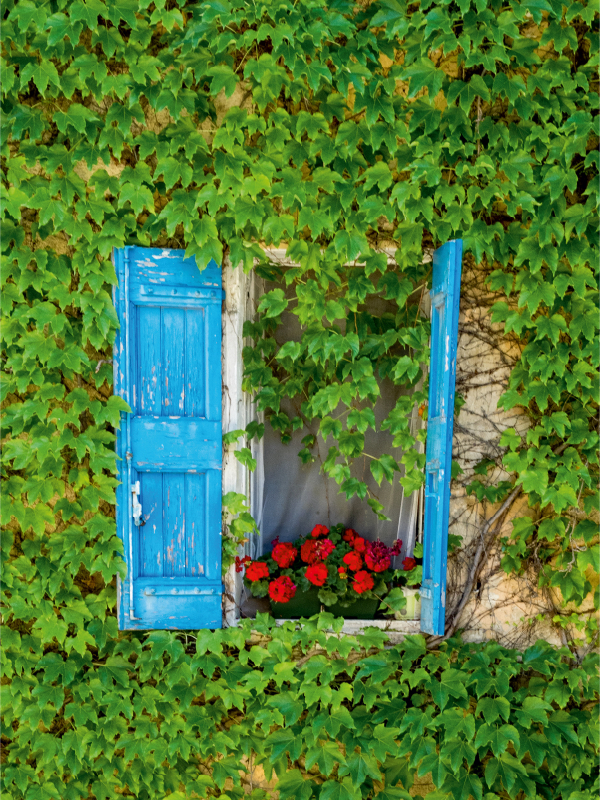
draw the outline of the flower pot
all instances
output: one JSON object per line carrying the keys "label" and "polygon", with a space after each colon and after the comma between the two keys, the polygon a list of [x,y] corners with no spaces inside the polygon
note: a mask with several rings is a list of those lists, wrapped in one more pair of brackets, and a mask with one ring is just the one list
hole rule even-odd
{"label": "flower pot", "polygon": [[421,600],[419,590],[414,588],[403,587],[402,591],[407,602],[405,607],[401,610],[395,612],[394,616],[396,620],[416,620],[420,618],[421,610]]}
{"label": "flower pot", "polygon": [[347,607],[343,607],[338,603],[331,605],[323,605],[318,597],[317,589],[304,592],[297,591],[295,596],[288,603],[278,603],[271,600],[271,609],[273,617],[281,619],[290,619],[311,616],[320,612],[322,604],[325,611],[332,613],[337,616],[352,619],[364,619],[373,620],[379,604],[379,599],[359,599]]}

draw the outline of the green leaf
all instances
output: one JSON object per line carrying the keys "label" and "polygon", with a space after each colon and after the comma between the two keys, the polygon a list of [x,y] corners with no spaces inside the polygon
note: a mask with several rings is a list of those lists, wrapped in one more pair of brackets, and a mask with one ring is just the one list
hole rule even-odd
{"label": "green leaf", "polygon": [[258,312],[264,312],[265,318],[271,318],[279,316],[287,307],[288,301],[285,297],[284,293],[282,289],[275,289],[262,296],[258,308]]}
{"label": "green leaf", "polygon": [[86,124],[90,121],[97,121],[98,117],[81,104],[75,103],[71,103],[66,111],[58,111],[54,113],[53,119],[61,133],[66,133],[68,127],[72,127],[79,133],[83,133],[86,129]]}
{"label": "green leaf", "polygon": [[23,69],[21,73],[21,88],[25,87],[30,80],[32,80],[41,94],[45,96],[49,83],[60,89],[60,79],[55,65],[50,60],[40,60],[42,61],[27,64]]}
{"label": "green leaf", "polygon": [[[328,776],[333,772],[336,766],[345,764],[346,760],[342,754],[337,743],[330,741],[321,741],[315,747],[311,748],[307,751],[305,761],[306,769],[310,769],[316,764],[323,775]],[[315,686],[318,695],[322,695],[323,687]]]}
{"label": "green leaf", "polygon": [[281,800],[310,800],[314,792],[314,785],[310,778],[305,779],[299,769],[292,769],[286,771],[277,783],[277,787]]}
{"label": "green leaf", "polygon": [[[405,69],[402,75],[402,80],[410,80],[410,85],[408,97],[413,97],[424,88],[428,89],[430,101],[437,95],[441,88],[445,76],[443,70],[437,68],[429,58],[421,58],[412,66]],[[451,85],[453,86],[457,83],[456,81]]]}
{"label": "green leaf", "polygon": [[338,772],[339,776],[349,775],[352,781],[353,787],[359,788],[363,785],[367,776],[375,780],[381,780],[382,776],[375,758],[366,753],[359,751],[351,754],[347,757],[346,764],[342,764]]}
{"label": "green leaf", "polygon": [[482,800],[483,790],[481,779],[475,774],[466,772],[461,766],[456,775],[448,775],[445,780],[442,786],[442,791],[449,792],[454,800],[469,800],[469,798],[474,798],[474,800]]}
{"label": "green leaf", "polygon": [[211,95],[215,96],[223,89],[226,97],[230,97],[235,91],[239,78],[229,66],[223,65],[218,65],[208,69],[207,74],[212,77],[210,89]]}
{"label": "green leaf", "polygon": [[367,169],[363,176],[365,179],[365,190],[370,190],[373,186],[377,185],[380,191],[384,191],[391,185],[393,178],[388,166],[385,162],[379,161],[374,166]]}
{"label": "green leaf", "polygon": [[459,104],[462,110],[468,115],[472,104],[478,98],[485,100],[489,100],[489,91],[482,77],[478,75],[473,75],[467,83],[460,80],[453,81],[448,91],[447,100],[449,105],[454,103],[457,98],[459,99]]}
{"label": "green leaf", "polygon": [[322,784],[319,796],[319,800],[358,800],[361,796],[360,789],[354,786],[350,778],[345,776],[342,781],[328,780]]}
{"label": "green leaf", "polygon": [[483,697],[478,701],[477,708],[477,713],[481,713],[485,719],[486,723],[491,724],[501,717],[507,722],[510,715],[510,703],[505,697]]}
{"label": "green leaf", "polygon": [[349,712],[344,706],[340,707],[331,711],[331,713],[322,713],[317,716],[312,723],[312,728],[315,735],[318,736],[322,730],[326,730],[330,737],[334,738],[338,735],[340,728],[349,729],[354,729],[355,725]]}
{"label": "green leaf", "polygon": [[520,742],[518,732],[514,726],[505,724],[499,726],[485,723],[478,729],[475,741],[475,746],[480,747],[485,745],[489,745],[494,755],[497,756],[506,751],[509,745],[513,745],[518,752]]}
{"label": "green leaf", "polygon": [[500,781],[500,786],[505,788],[511,798],[515,798],[520,791],[525,792],[525,796],[535,796],[535,783],[527,777],[527,773],[523,765],[515,758],[509,754],[505,753],[499,758],[493,758],[488,761],[485,768],[485,778],[488,785],[491,789],[495,786],[497,781]]}
{"label": "green leaf", "polygon": [[107,17],[107,7],[99,0],[76,0],[70,7],[70,16],[72,23],[81,20],[89,30],[95,30],[97,27],[99,15]]}

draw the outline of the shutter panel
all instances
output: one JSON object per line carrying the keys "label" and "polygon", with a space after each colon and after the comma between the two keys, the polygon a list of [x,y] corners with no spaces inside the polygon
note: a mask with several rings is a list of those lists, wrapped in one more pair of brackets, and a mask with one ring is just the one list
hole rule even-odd
{"label": "shutter panel", "polygon": [[434,252],[433,261],[431,340],[427,437],[423,556],[423,580],[421,590],[421,630],[428,634],[443,635],[445,623],[447,554],[456,364],[462,249],[462,239],[446,243]]}
{"label": "shutter panel", "polygon": [[124,544],[128,578],[119,583],[119,628],[124,629],[187,629],[220,628],[222,624],[221,530],[222,460],[221,399],[221,271],[214,261],[201,273],[193,259],[183,259],[184,251],[128,247],[114,251],[118,283],[114,296],[120,327],[114,348],[114,390],[128,402],[132,413],[122,414],[116,443],[120,484],[117,491],[117,530]]}

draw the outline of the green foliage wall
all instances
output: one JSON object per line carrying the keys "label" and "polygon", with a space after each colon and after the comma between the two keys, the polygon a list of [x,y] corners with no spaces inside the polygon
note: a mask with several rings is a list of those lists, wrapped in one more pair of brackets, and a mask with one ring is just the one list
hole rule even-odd
{"label": "green foliage wall", "polygon": [[[378,781],[379,763],[401,751],[378,746],[363,713],[371,702],[353,676],[321,679],[336,695],[298,694],[303,670],[290,664],[291,633],[277,635],[265,651],[275,663],[249,668],[239,634],[200,638],[196,656],[191,637],[118,635],[114,614],[116,573],[124,568],[114,527],[114,429],[123,404],[111,394],[110,348],[117,323],[111,299],[111,248],[133,243],[183,248],[200,263],[224,257],[281,284],[263,296],[246,357],[246,384],[282,436],[316,418],[331,447],[325,469],[349,497],[356,492],[385,514],[375,495],[349,473],[352,460],[361,456],[382,376],[408,389],[417,383],[427,354],[428,326],[418,307],[429,276],[422,250],[459,235],[490,287],[506,296],[494,306],[494,318],[524,350],[502,401],[505,409],[520,408],[531,422],[525,436],[507,430],[500,441],[511,483],[528,495],[532,513],[516,522],[502,562],[508,573],[533,568],[540,584],[560,590],[566,606],[556,622],[580,624],[593,642],[596,616],[571,613],[590,596],[597,571],[597,388],[596,183],[597,16],[592,5],[551,0],[403,4],[394,0],[359,7],[336,1],[326,9],[309,0],[258,5],[135,0],[2,0],[3,314],[4,501],[5,680],[11,683],[5,734],[10,743],[6,791],[16,798],[112,797],[117,790],[144,798],[178,790],[176,774],[219,795],[233,762],[203,779],[194,760],[256,750],[281,767],[288,726],[306,723],[317,739],[296,739],[314,748],[330,702],[363,733],[361,766],[334,775],[309,791],[358,796],[361,769]],[[464,799],[504,786],[514,797],[513,773],[533,772],[510,730],[489,744],[483,739],[440,754],[439,782]],[[435,750],[442,728],[426,685],[443,655],[403,678],[416,724],[410,769]],[[406,421],[418,394],[400,403],[383,425],[405,450],[406,490],[420,486],[422,466]],[[564,746],[545,729],[557,718],[572,749],[590,747],[559,709],[582,700],[574,684],[575,696],[551,695],[532,717],[552,747]],[[569,763],[530,756],[535,769],[555,774],[541,794],[589,787],[578,749]],[[294,310],[305,330],[300,344],[277,346],[275,335],[285,309]],[[283,244],[298,267],[280,274],[268,264],[258,243]],[[398,463],[391,454],[370,461],[375,481],[397,480]],[[381,700],[397,725],[407,717],[398,691]],[[466,715],[478,726],[503,721],[519,730],[501,702],[497,716]],[[511,487],[485,485],[485,476],[472,490],[503,502]],[[477,735],[470,721],[449,739],[468,742]],[[289,417],[286,402],[300,398],[301,415]],[[238,715],[244,733],[229,734],[230,717]],[[390,242],[397,247],[394,265],[380,251]],[[331,414],[341,401],[348,410],[337,420]],[[289,701],[303,711],[271,710]],[[381,656],[393,671],[397,652]],[[254,739],[274,735],[266,751]],[[280,742],[269,728],[284,721]],[[452,704],[468,707],[467,689]],[[311,459],[309,435],[301,457]],[[404,773],[391,771],[388,788]],[[322,739],[336,739],[335,723]],[[289,793],[309,790],[290,782]],[[235,105],[222,115],[227,96]]]}

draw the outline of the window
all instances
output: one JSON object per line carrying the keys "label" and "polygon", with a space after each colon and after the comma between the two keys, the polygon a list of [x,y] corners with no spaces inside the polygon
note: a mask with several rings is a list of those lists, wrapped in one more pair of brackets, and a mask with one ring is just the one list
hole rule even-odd
{"label": "window", "polygon": [[[282,520],[294,510],[297,522],[303,512],[321,514],[325,495],[321,489],[318,504],[308,505],[306,497],[297,497],[299,458],[273,437],[267,437],[256,477],[250,487],[247,472],[233,459],[222,464],[222,429],[245,427],[250,415],[241,394],[241,324],[255,284],[236,270],[226,277],[231,283],[233,303],[223,314],[224,359],[221,355],[221,305],[223,297],[221,271],[213,261],[201,274],[192,260],[183,260],[183,251],[128,247],[114,253],[119,285],[114,298],[121,325],[115,348],[115,389],[129,404],[133,413],[124,415],[117,439],[120,484],[117,495],[117,527],[124,544],[128,575],[119,586],[119,627],[190,629],[222,627],[221,532],[221,493],[232,489],[253,497],[253,509],[265,534],[263,546],[268,546]],[[458,307],[462,242],[449,242],[435,252],[432,300],[432,346],[425,500],[424,568],[422,631],[443,634],[445,606],[445,582]],[[407,499],[400,493],[387,499],[396,510],[393,522],[377,533],[384,539],[405,538],[413,546],[417,513],[417,492]],[[240,591],[229,575],[225,582],[225,624],[232,624]],[[277,513],[264,514],[273,494],[285,498]],[[307,471],[303,485],[305,493],[316,489],[315,472]],[[329,500],[330,522],[344,521]],[[281,458],[288,458],[287,476],[280,477]]]}

